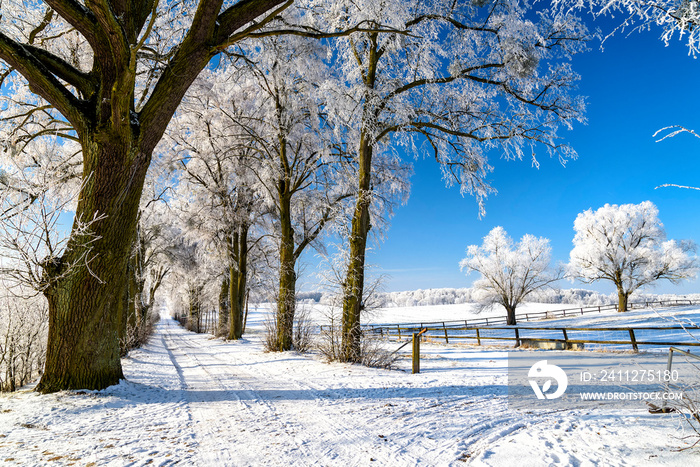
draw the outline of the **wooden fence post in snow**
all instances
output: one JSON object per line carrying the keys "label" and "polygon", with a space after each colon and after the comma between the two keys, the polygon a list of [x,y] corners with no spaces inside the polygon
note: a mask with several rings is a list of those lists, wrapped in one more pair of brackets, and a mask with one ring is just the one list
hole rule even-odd
{"label": "wooden fence post in snow", "polygon": [[421,335],[427,331],[427,327],[417,333],[413,333],[412,338],[412,374],[420,373],[420,345]]}
{"label": "wooden fence post in snow", "polygon": [[631,327],[629,330],[629,333],[633,349],[634,352],[638,352],[638,346],[635,338],[634,331]]}
{"label": "wooden fence post in snow", "polygon": [[412,374],[420,373],[420,336],[418,333],[414,333],[412,338],[413,342],[412,353]]}

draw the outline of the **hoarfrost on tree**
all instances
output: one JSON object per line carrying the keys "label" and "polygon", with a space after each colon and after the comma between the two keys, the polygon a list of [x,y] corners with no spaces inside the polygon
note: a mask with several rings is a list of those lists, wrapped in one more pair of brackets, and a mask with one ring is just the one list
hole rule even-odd
{"label": "hoarfrost on tree", "polygon": [[607,204],[595,211],[590,209],[579,214],[574,223],[575,236],[573,240],[574,247],[570,253],[569,276],[589,283],[601,280],[611,281],[616,286],[619,302],[619,311],[627,311],[629,296],[638,289],[662,279],[677,283],[696,276],[698,262],[693,254],[696,245],[689,241],[666,240],[666,234],[662,223],[658,220],[658,208],[648,200],[639,204],[611,205]]}
{"label": "hoarfrost on tree", "polygon": [[332,24],[340,29],[361,23],[366,29],[333,40],[332,64],[339,72],[344,86],[329,88],[328,110],[355,156],[358,167],[356,206],[351,225],[343,310],[343,355],[348,360],[359,360],[359,323],[366,296],[364,289],[364,266],[368,235],[373,225],[372,206],[377,197],[371,174],[378,165],[405,154],[435,158],[448,184],[458,184],[462,193],[476,196],[482,215],[484,198],[493,190],[486,178],[491,169],[487,156],[490,151],[499,151],[504,158],[523,158],[528,151],[536,165],[535,152],[541,148],[564,161],[576,154],[558,138],[558,129],[582,120],[583,100],[571,93],[577,77],[567,62],[572,55],[586,49],[588,34],[582,22],[574,15],[516,1],[480,2],[455,2],[444,0],[397,2],[346,1],[334,2],[308,0],[300,3],[308,7],[308,18],[320,24]]}
{"label": "hoarfrost on tree", "polygon": [[460,263],[461,269],[480,274],[480,278],[474,282],[475,297],[479,299],[483,306],[503,305],[507,312],[507,324],[516,325],[515,311],[518,305],[531,293],[544,288],[562,277],[561,271],[550,270],[551,250],[548,239],[527,234],[515,244],[500,225],[491,230],[484,240],[482,245],[470,245],[467,249],[467,255]]}

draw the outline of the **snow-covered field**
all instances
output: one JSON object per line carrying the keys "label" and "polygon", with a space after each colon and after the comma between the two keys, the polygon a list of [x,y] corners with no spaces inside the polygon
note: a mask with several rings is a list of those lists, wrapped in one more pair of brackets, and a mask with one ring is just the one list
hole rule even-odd
{"label": "snow-covered field", "polygon": [[[700,465],[700,453],[678,449],[687,446],[678,415],[650,415],[644,407],[608,411],[580,409],[542,413],[509,410],[507,402],[507,353],[503,350],[453,345],[423,345],[422,373],[409,374],[410,360],[401,358],[398,370],[371,369],[355,365],[322,363],[316,355],[264,352],[260,343],[263,314],[257,309],[249,317],[253,330],[242,342],[225,342],[185,331],[169,318],[162,319],[148,347],[132,352],[123,362],[127,381],[99,392],[63,392],[42,397],[28,389],[0,396],[0,461],[8,465],[187,465],[210,466],[241,465],[402,466],[425,465],[569,465],[592,466],[617,465]],[[647,322],[649,317],[677,313],[671,310],[626,313],[625,318]],[[416,321],[415,313],[425,314],[420,306],[407,321]],[[398,320],[396,316],[380,318],[382,322]],[[685,309],[684,314],[700,313]]]}
{"label": "snow-covered field", "polygon": [[[455,321],[469,319],[475,319],[479,320],[488,317],[504,317],[505,313],[503,307],[495,307],[491,310],[478,312],[475,303],[466,304],[393,307],[381,308],[364,312],[362,318],[362,324],[413,323],[440,321]],[[328,324],[331,312],[328,306],[315,304],[310,305],[300,305],[300,309],[307,310],[312,321],[317,324]],[[567,309],[573,305],[533,303],[524,303],[517,308],[517,314]],[[252,311],[248,321],[249,325],[255,328],[262,325],[263,321],[267,318],[267,313],[262,309],[256,309]],[[340,315],[340,310],[335,310],[336,318]]]}

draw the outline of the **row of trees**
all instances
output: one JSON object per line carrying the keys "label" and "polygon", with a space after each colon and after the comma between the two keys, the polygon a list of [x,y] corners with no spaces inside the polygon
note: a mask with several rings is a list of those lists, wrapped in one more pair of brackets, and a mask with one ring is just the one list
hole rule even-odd
{"label": "row of trees", "polygon": [[[521,157],[528,147],[543,145],[563,160],[574,153],[557,140],[557,129],[582,119],[583,102],[570,91],[577,78],[568,65],[569,56],[583,50],[589,34],[574,13],[508,0],[490,2],[414,1],[245,0],[228,4],[217,0],[165,3],[149,0],[103,1],[46,0],[42,2],[5,2],[0,23],[3,154],[3,220],[18,233],[3,268],[15,279],[46,297],[50,322],[45,370],[37,390],[47,392],[71,388],[104,388],[123,377],[119,359],[125,323],[144,315],[164,280],[184,291],[188,306],[195,314],[207,289],[216,282],[222,315],[227,317],[229,338],[240,337],[242,309],[252,277],[273,277],[276,283],[278,350],[291,349],[298,257],[330,228],[341,239],[342,359],[359,360],[359,320],[366,301],[365,252],[371,232],[381,231],[382,218],[407,192],[408,168],[403,155],[430,155],[440,164],[447,181],[476,196],[480,204],[489,192],[487,152],[495,148],[506,157]],[[62,212],[74,213],[69,237],[55,238]],[[30,213],[38,213],[38,234],[26,238],[22,221]]]}
{"label": "row of trees", "polygon": [[515,308],[529,295],[566,276],[587,283],[603,280],[612,282],[618,292],[618,311],[627,311],[629,296],[638,289],[663,279],[676,283],[695,277],[698,267],[698,260],[693,254],[696,248],[692,242],[667,240],[663,226],[658,218],[658,210],[653,203],[646,201],[639,204],[613,205],[607,204],[595,211],[590,209],[578,215],[574,224],[575,235],[569,265],[550,270],[551,250],[548,239],[526,235],[515,244],[502,227],[496,227],[485,237],[482,246],[472,245],[467,248],[467,257],[462,260],[461,267],[469,272],[478,272],[481,276],[474,284],[474,288],[480,291],[482,303],[489,306],[496,304],[505,306],[508,324],[516,325]]}
{"label": "row of trees", "polygon": [[[191,269],[202,255],[221,258],[208,272],[220,285],[221,304],[228,303],[229,337],[240,335],[240,309],[251,268],[273,265],[277,284],[278,349],[289,349],[297,259],[335,219],[342,239],[342,357],[351,361],[359,358],[359,319],[365,304],[365,253],[370,232],[378,230],[380,216],[406,189],[404,154],[431,156],[441,165],[446,180],[482,201],[489,192],[487,152],[496,149],[505,157],[520,157],[532,146],[543,145],[563,160],[574,153],[557,139],[557,128],[582,119],[583,102],[570,92],[577,78],[567,63],[571,55],[583,50],[589,34],[567,4],[533,5],[512,0],[424,1],[267,0],[159,2],[152,0],[49,0],[29,2],[4,1],[0,25],[2,168],[2,219],[12,232],[3,269],[13,279],[45,296],[50,322],[45,370],[38,389],[44,392],[73,388],[104,388],[123,377],[119,358],[125,323],[147,310],[168,269],[186,290],[194,311],[207,284],[198,283]],[[692,51],[696,43],[696,9],[669,1],[651,9],[645,1],[603,2],[602,10],[621,7],[646,22],[657,21],[669,31],[687,32]],[[165,223],[146,223],[154,199],[168,201],[164,213],[177,209],[190,229],[172,228]],[[74,213],[69,237],[58,240],[55,235],[61,212]],[[250,261],[253,247],[272,237],[273,261],[262,247],[261,261]],[[152,255],[144,241],[146,231],[155,235]],[[163,268],[152,265],[157,257],[168,259]],[[165,248],[157,245],[161,238],[173,239]],[[27,229],[25,216],[38,221]],[[163,139],[181,103],[182,108]]]}

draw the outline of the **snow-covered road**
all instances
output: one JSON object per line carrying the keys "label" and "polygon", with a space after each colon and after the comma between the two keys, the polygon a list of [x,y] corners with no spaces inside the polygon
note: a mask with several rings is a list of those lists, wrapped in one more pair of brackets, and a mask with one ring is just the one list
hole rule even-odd
{"label": "snow-covered road", "polygon": [[[465,429],[452,419],[474,411],[493,413],[494,399],[483,395],[484,387],[462,378],[447,386],[438,383],[434,376],[429,378],[382,370],[373,370],[347,365],[329,365],[295,354],[264,353],[248,344],[238,345],[224,344],[185,332],[169,319],[159,329],[160,344],[176,369],[188,410],[191,414],[193,435],[199,446],[198,453],[202,465],[314,464],[360,465],[374,461],[389,465],[412,465],[421,462],[431,465],[447,463],[461,456],[466,447],[461,436],[454,436]],[[444,417],[426,416],[437,409],[443,413]]]}
{"label": "snow-covered road", "polygon": [[506,400],[506,352],[454,347],[426,347],[422,374],[364,368],[356,365],[326,364],[315,358],[294,353],[265,353],[256,334],[239,342],[226,342],[187,332],[170,319],[162,319],[149,346],[131,353],[123,362],[127,381],[99,392],[64,392],[43,397],[28,390],[0,396],[0,461],[10,465],[196,465],[201,466],[256,465],[389,465],[393,466],[436,465],[698,465],[700,455],[673,450],[680,445],[675,419],[650,415],[644,411],[616,415],[569,411],[542,415],[508,410]]}

